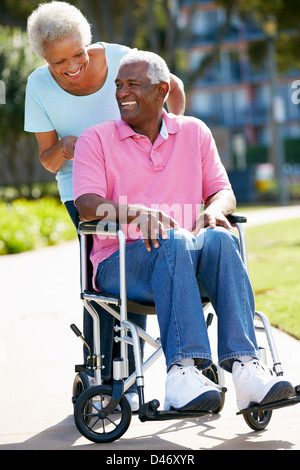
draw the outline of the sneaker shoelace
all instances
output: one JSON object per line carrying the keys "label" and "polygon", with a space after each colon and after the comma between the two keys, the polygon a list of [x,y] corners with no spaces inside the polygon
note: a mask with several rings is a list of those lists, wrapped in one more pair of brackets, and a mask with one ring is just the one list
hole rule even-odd
{"label": "sneaker shoelace", "polygon": [[250,380],[255,369],[257,375],[265,375],[267,371],[266,367],[262,363],[257,360],[252,360],[251,362],[245,363],[241,361],[238,361],[241,363],[242,371],[241,375],[241,379],[245,382]]}
{"label": "sneaker shoelace", "polygon": [[199,386],[204,386],[209,384],[205,381],[205,378],[201,372],[196,367],[177,365],[176,363],[177,368],[175,374],[179,376],[189,375],[193,377],[198,379],[198,382],[200,378],[200,381]]}

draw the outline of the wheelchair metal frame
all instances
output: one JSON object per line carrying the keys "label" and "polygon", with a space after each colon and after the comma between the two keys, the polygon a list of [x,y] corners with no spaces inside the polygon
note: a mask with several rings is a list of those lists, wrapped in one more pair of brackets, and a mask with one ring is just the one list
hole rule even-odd
{"label": "wheelchair metal frame", "polygon": [[[144,373],[152,366],[162,353],[162,349],[160,339],[154,340],[149,334],[127,319],[127,303],[125,270],[126,260],[126,241],[125,236],[118,224],[102,221],[95,221],[87,223],[80,223],[78,229],[80,244],[80,269],[81,296],[83,303],[93,320],[93,334],[94,352],[90,351],[90,355],[87,366],[76,366],[75,371],[83,370],[86,368],[94,370],[95,386],[102,386],[101,372],[103,367],[100,345],[100,317],[91,302],[95,302],[105,309],[119,321],[120,325],[115,327],[117,334],[115,341],[120,343],[120,357],[113,360],[113,373],[114,387],[112,396],[115,406],[120,402],[122,394],[136,381],[140,402],[139,417],[141,421],[167,419],[178,419],[182,417],[197,417],[212,413],[208,410],[204,412],[192,412],[158,411],[159,402],[155,399],[148,403],[144,402]],[[87,235],[113,235],[118,237],[120,254],[120,297],[111,296],[89,289],[90,283],[87,262]],[[277,376],[283,375],[283,369],[279,357],[268,318],[261,312],[256,311],[255,316],[263,325],[256,327],[265,331],[266,336],[273,363],[273,370]],[[243,225],[247,220],[244,216],[237,214],[231,214],[228,218],[232,225],[238,230],[241,256],[247,271],[248,267],[246,235]],[[258,407],[237,413],[243,414],[247,423],[255,430],[263,429],[270,419],[272,411],[267,411],[267,419],[261,424],[256,425],[256,418],[249,423],[249,413],[260,413],[263,408]],[[143,363],[141,354],[140,337],[155,349],[154,353]],[[223,369],[216,365],[218,381],[214,383],[224,395],[226,391]],[[135,366],[135,371],[129,378],[128,353],[128,344],[134,348]],[[299,386],[296,390],[295,400],[287,400],[280,406],[287,406],[300,401]],[[75,325],[71,325],[72,330],[85,341]],[[204,313],[211,307],[210,302],[204,306]],[[271,404],[269,408],[264,405],[263,410],[279,407]]]}

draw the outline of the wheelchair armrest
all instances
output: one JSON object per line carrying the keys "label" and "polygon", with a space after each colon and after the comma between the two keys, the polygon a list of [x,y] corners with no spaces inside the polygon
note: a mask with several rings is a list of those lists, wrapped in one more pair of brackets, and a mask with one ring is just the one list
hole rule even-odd
{"label": "wheelchair armrest", "polygon": [[245,223],[247,222],[247,218],[241,214],[237,213],[232,213],[228,215],[227,218],[228,219],[230,223],[234,224],[239,223]]}
{"label": "wheelchair armrest", "polygon": [[101,220],[93,220],[95,221],[85,222],[80,222],[78,226],[77,233],[84,235],[94,234],[101,235],[117,235],[117,233],[119,229],[119,225],[117,222]]}
{"label": "wheelchair armrest", "polygon": [[[108,235],[106,234],[116,235],[119,229],[119,225],[117,222],[101,220],[96,220],[88,222],[80,222],[77,231],[80,234],[87,234],[85,235],[91,234]],[[247,223],[247,218],[240,214],[236,213],[232,213],[227,216],[228,221],[233,224],[240,223]]]}

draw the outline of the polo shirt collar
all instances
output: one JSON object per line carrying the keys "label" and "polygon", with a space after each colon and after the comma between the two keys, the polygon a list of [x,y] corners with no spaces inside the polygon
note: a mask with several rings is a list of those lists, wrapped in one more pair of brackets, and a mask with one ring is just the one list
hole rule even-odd
{"label": "polo shirt collar", "polygon": [[167,130],[168,134],[174,134],[178,132],[181,128],[180,121],[180,117],[176,115],[168,113],[164,110],[163,111],[163,118],[165,126]]}
{"label": "polo shirt collar", "polygon": [[[177,116],[169,114],[163,109],[163,117],[162,124],[160,132],[160,135],[166,140],[170,134],[174,134],[179,131],[181,127]],[[119,134],[120,140],[123,140],[130,137],[137,135],[135,131],[124,121],[120,118],[115,124]]]}

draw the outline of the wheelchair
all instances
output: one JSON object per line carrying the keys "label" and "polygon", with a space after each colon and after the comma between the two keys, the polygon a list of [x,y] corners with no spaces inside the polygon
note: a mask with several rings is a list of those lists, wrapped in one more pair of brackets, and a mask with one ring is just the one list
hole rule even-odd
{"label": "wheelchair", "polygon": [[[131,385],[136,382],[139,399],[139,407],[138,416],[141,422],[176,419],[196,418],[220,413],[224,405],[226,390],[223,371],[216,363],[202,372],[208,382],[218,386],[222,399],[221,405],[215,410],[178,412],[174,410],[159,410],[160,402],[154,398],[145,404],[144,393],[144,374],[157,360],[163,354],[160,339],[154,339],[145,331],[127,319],[127,311],[148,315],[155,314],[155,305],[135,303],[126,297],[125,259],[126,237],[117,223],[96,220],[88,223],[81,222],[77,230],[80,242],[80,270],[81,298],[85,307],[93,319],[93,352],[76,325],[72,324],[71,329],[84,343],[88,349],[89,353],[85,364],[75,366],[72,400],[74,407],[74,421],[79,432],[90,441],[97,443],[107,443],[119,439],[128,429],[132,416],[131,408],[125,394]],[[92,269],[89,257],[91,242],[93,234],[112,236],[118,237],[120,257],[120,296],[116,297],[93,290],[91,283],[92,277]],[[113,358],[113,386],[103,385],[101,377],[103,355],[102,357],[100,347],[100,326],[101,320],[92,302],[101,306],[118,320],[118,324],[115,328],[116,335],[114,339],[119,345],[119,357]],[[265,429],[269,423],[274,409],[293,405],[300,402],[300,386],[295,386],[295,397],[269,404],[253,406],[238,412],[252,430],[257,431]],[[263,332],[266,336],[269,353],[273,361],[272,372],[279,376],[284,374],[273,337],[269,321],[263,313],[256,311],[255,316],[255,329]],[[228,216],[229,221],[238,230],[241,257],[248,272],[246,238],[243,224],[247,222],[246,216],[234,213]],[[215,314],[209,299],[202,299],[207,328],[209,328]],[[144,362],[142,361],[141,340],[145,341],[154,351]],[[133,347],[135,364],[135,370],[129,377],[128,347]],[[95,383],[92,387],[86,371],[93,371]],[[266,358],[266,349],[261,347],[261,361]]]}

